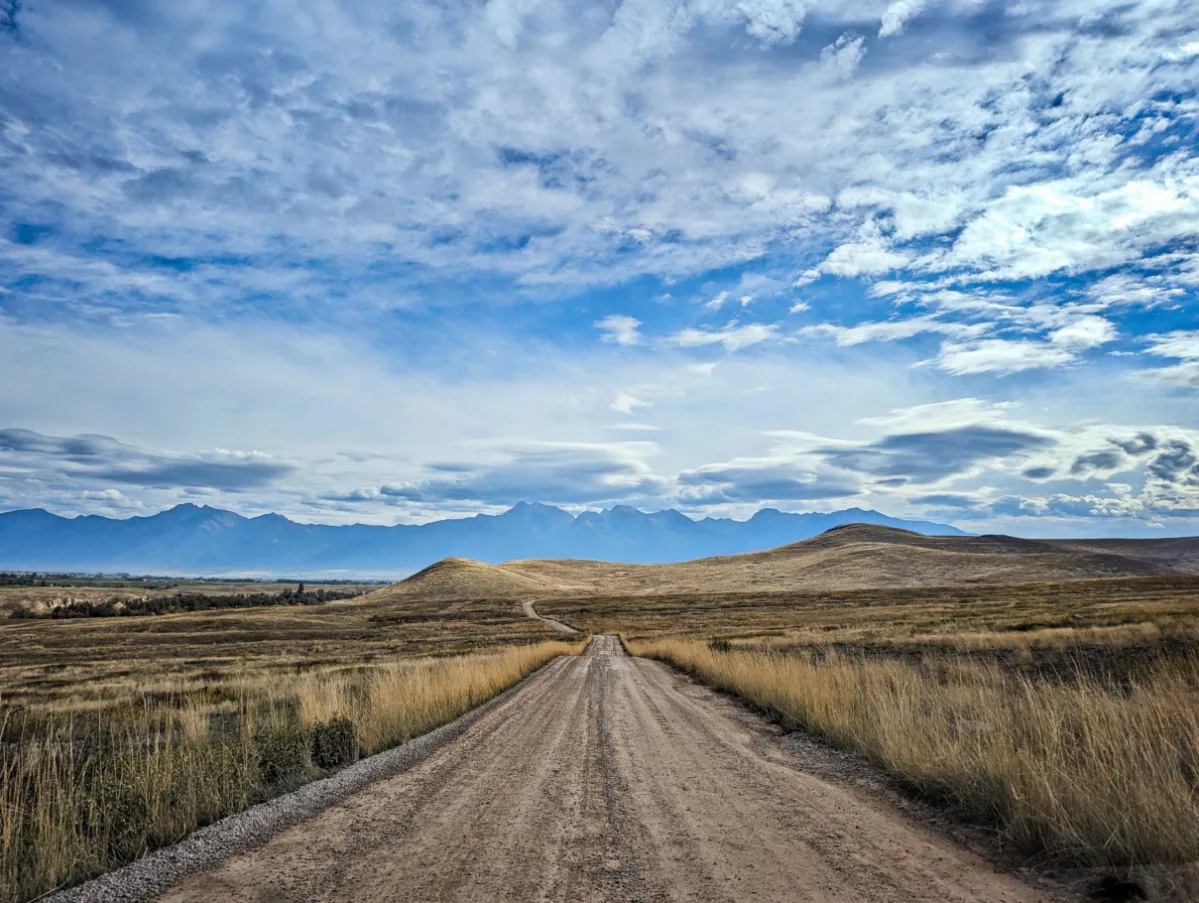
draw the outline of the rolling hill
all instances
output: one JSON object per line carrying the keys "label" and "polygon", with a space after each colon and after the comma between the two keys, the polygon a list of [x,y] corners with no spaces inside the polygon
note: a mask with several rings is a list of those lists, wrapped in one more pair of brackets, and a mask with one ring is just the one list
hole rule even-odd
{"label": "rolling hill", "polygon": [[1005,536],[926,536],[912,531],[868,524],[853,524],[836,527],[812,538],[766,551],[658,565],[638,565],[586,560],[516,560],[496,566],[465,562],[442,562],[375,594],[378,598],[419,597],[485,598],[490,594],[541,596],[816,591],[971,584],[998,584],[1179,573],[1199,573],[1199,540],[1140,540],[1127,555],[1121,543],[1028,540]]}

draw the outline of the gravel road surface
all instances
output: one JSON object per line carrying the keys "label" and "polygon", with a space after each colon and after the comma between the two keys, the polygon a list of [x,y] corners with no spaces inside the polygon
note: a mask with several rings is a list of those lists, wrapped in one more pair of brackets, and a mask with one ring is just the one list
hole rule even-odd
{"label": "gravel road surface", "polygon": [[805,773],[774,727],[658,663],[627,657],[615,637],[597,637],[586,656],[557,660],[472,724],[461,736],[402,774],[383,780],[209,872],[193,874],[158,899],[172,903],[295,901],[750,901],[1050,901],[1049,894],[998,871],[973,854],[862,793]]}

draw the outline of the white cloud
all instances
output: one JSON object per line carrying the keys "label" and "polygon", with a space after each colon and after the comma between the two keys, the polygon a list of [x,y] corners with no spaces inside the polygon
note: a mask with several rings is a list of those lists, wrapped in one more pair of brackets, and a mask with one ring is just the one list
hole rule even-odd
{"label": "white cloud", "polygon": [[641,340],[639,329],[642,323],[633,317],[622,315],[610,315],[597,321],[593,325],[603,333],[601,341],[629,346],[639,344]]}
{"label": "white cloud", "polygon": [[705,307],[711,310],[719,310],[728,299],[731,293],[727,291],[722,291],[709,301],[705,303]]}
{"label": "white cloud", "polygon": [[845,277],[883,274],[903,267],[911,260],[911,255],[905,252],[894,250],[882,235],[876,223],[872,221],[861,230],[858,240],[841,245],[828,255],[819,268],[823,272]]}
{"label": "white cloud", "polygon": [[1167,245],[1199,230],[1199,161],[1173,159],[1157,164],[1155,178],[1132,179],[1095,192],[1089,179],[1060,180],[1010,188],[1002,198],[989,204],[984,213],[969,222],[948,255],[930,255],[923,264],[938,271],[964,266],[991,279],[1032,279],[1060,272],[1076,273],[1116,266],[1138,258],[1144,248]]}
{"label": "white cloud", "polygon": [[917,429],[943,429],[977,423],[997,423],[1007,421],[1010,403],[999,403],[975,397],[966,397],[947,401],[916,405],[893,410],[884,415],[860,419],[859,423],[870,426],[883,428],[895,432],[905,432]]}
{"label": "white cloud", "polygon": [[926,0],[896,0],[888,6],[883,15],[878,36],[885,37],[900,33],[907,22],[919,14],[926,5]]}
{"label": "white cloud", "polygon": [[1147,352],[1160,357],[1172,358],[1181,362],[1172,366],[1152,369],[1143,372],[1145,377],[1154,382],[1175,387],[1199,389],[1199,330],[1181,330],[1168,333],[1148,336],[1150,343]]}
{"label": "white cloud", "polygon": [[864,53],[864,37],[846,34],[838,38],[834,44],[827,46],[822,50],[820,68],[823,75],[839,80],[849,79],[858,68]]}
{"label": "white cloud", "polygon": [[722,329],[714,330],[704,330],[692,328],[685,328],[671,337],[673,343],[681,347],[698,347],[719,344],[723,345],[728,352],[734,352],[750,346],[771,340],[777,337],[778,327],[772,324],[753,324],[739,325],[731,324]]}
{"label": "white cloud", "polygon": [[1098,347],[1114,340],[1117,334],[1114,325],[1109,321],[1101,317],[1092,315],[1084,315],[1050,333],[1049,339],[1052,344],[1067,348],[1080,350]]}
{"label": "white cloud", "polygon": [[829,336],[841,347],[857,345],[873,341],[894,341],[906,339],[925,333],[933,333],[961,337],[975,336],[987,329],[986,324],[974,325],[956,322],[948,322],[931,315],[926,315],[888,321],[868,322],[849,327],[826,323],[804,327],[799,331],[801,335]]}
{"label": "white cloud", "polygon": [[659,432],[661,428],[653,425],[637,422],[625,422],[623,423],[614,424],[609,427],[611,429],[634,432]]}
{"label": "white cloud", "polygon": [[1199,360],[1199,330],[1180,330],[1164,334],[1151,335],[1147,337],[1150,342],[1149,352],[1155,355],[1183,360]]}
{"label": "white cloud", "polygon": [[620,391],[614,400],[610,403],[609,408],[612,410],[622,414],[631,415],[636,408],[645,407],[650,407],[651,403],[643,400],[625,391]]}
{"label": "white cloud", "polygon": [[1072,362],[1076,357],[1069,349],[1050,343],[1025,340],[989,339],[971,343],[944,343],[935,361],[937,368],[957,375],[987,373],[1009,374],[1032,369],[1061,366]]}
{"label": "white cloud", "polygon": [[806,13],[805,4],[799,0],[737,0],[736,8],[747,20],[746,31],[767,45],[792,43],[799,35]]}

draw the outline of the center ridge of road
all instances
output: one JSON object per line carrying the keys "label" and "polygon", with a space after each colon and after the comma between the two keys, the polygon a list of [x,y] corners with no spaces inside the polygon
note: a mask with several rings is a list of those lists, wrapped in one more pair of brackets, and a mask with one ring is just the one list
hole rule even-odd
{"label": "center ridge of road", "polygon": [[583,656],[558,658],[478,719],[458,738],[401,774],[381,781],[210,871],[189,876],[158,899],[172,903],[223,901],[619,901],[974,901],[1022,903],[1055,899],[864,794],[806,773],[781,741],[779,729],[657,662],[628,657],[615,636],[598,636]]}

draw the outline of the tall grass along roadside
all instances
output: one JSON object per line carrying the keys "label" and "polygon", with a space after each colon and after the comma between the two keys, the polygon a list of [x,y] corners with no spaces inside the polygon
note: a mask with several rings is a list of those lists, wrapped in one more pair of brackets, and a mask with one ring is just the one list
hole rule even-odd
{"label": "tall grass along roadside", "polygon": [[785,726],[805,729],[865,755],[911,787],[945,800],[970,817],[985,819],[1025,851],[1073,864],[1126,869],[1149,865],[1192,866],[1199,858],[1199,657],[1165,660],[1132,681],[1102,680],[1081,672],[1043,679],[1011,672],[997,665],[949,656],[928,656],[917,663],[822,654],[785,654],[769,651],[741,651],[720,642],[669,640],[626,643],[631,652],[672,663],[715,688],[735,694],[778,716]]}
{"label": "tall grass along roadside", "polygon": [[504,651],[439,659],[402,660],[363,668],[308,672],[286,681],[260,675],[231,676],[167,687],[147,687],[105,707],[63,711],[0,706],[0,901],[26,901],[98,874],[180,839],[194,829],[368,754],[379,752],[457,718],[558,656],[581,653],[587,642],[548,642],[508,648]]}

